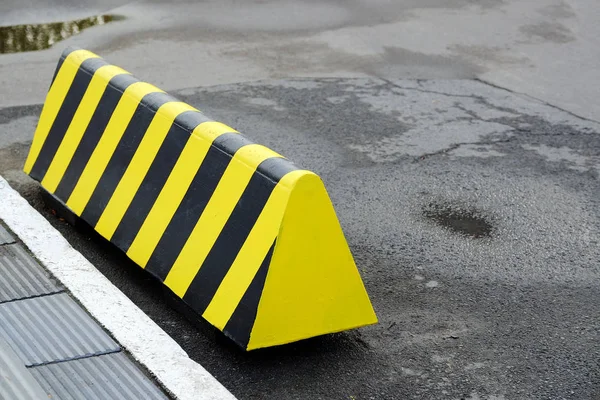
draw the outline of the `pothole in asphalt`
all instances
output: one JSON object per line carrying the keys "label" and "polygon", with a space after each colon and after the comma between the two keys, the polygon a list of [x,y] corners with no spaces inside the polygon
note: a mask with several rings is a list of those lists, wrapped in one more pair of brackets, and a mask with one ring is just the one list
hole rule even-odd
{"label": "pothole in asphalt", "polygon": [[423,215],[430,220],[443,227],[461,235],[473,238],[484,238],[491,237],[494,229],[492,224],[486,219],[475,209],[466,209],[445,204],[430,203],[423,208]]}
{"label": "pothole in asphalt", "polygon": [[64,22],[0,27],[0,54],[34,51],[47,49],[55,43],[73,36],[90,27],[104,24],[121,19],[122,17],[110,15],[100,15],[78,20]]}

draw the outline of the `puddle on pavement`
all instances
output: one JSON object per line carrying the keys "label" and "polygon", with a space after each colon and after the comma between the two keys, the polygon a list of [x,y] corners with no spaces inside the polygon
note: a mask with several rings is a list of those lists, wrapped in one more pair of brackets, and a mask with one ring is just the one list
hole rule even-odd
{"label": "puddle on pavement", "polygon": [[492,236],[493,226],[475,210],[466,210],[445,205],[431,203],[423,209],[423,215],[437,224],[456,233],[473,238],[486,238]]}
{"label": "puddle on pavement", "polygon": [[0,54],[43,50],[49,48],[55,43],[73,36],[90,27],[98,25],[102,25],[120,19],[116,16],[108,15],[101,15],[83,19],[66,22],[26,25],[20,25],[0,27]]}

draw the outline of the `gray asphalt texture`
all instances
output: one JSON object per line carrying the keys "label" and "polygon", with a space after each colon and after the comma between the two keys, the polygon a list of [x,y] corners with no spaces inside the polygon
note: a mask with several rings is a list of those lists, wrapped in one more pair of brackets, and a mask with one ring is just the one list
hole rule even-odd
{"label": "gray asphalt texture", "polygon": [[[173,94],[239,130],[254,141],[270,147],[323,177],[380,321],[378,325],[267,350],[244,353],[207,324],[192,323],[175,310],[159,284],[85,227],[76,229],[52,216],[41,202],[39,186],[16,170],[25,159],[28,143],[13,143],[0,151],[0,172],[82,252],[88,259],[168,333],[190,354],[240,399],[600,399],[600,228],[599,219],[600,125],[542,103],[472,80],[297,79],[268,81],[182,90]],[[40,106],[0,109],[0,130],[9,137],[12,129],[33,132]]]}
{"label": "gray asphalt texture", "polygon": [[[0,55],[0,107],[42,103],[58,58],[65,47],[76,46],[91,50],[142,79],[168,91],[177,89],[269,79],[303,77],[381,77],[389,79],[406,78],[475,78],[538,98],[584,117],[600,120],[600,70],[599,66],[600,30],[600,8],[597,0],[226,0],[1,0],[0,5],[0,26],[72,21],[101,14],[109,14],[119,17],[107,24],[86,29],[54,45],[49,50]],[[39,32],[39,26],[33,26],[34,38]]]}

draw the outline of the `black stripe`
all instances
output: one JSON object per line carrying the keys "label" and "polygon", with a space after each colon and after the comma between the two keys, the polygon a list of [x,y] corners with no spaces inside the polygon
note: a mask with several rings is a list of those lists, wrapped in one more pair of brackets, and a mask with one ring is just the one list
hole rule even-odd
{"label": "black stripe", "polygon": [[45,175],[60,145],[78,107],[93,76],[93,72],[107,63],[102,60],[97,58],[92,58],[84,61],[78,70],[68,91],[57,115],[52,125],[40,152],[31,171],[30,175],[35,179],[41,181]]}
{"label": "black stripe", "polygon": [[154,92],[144,96],[139,103],[121,138],[89,200],[84,210],[81,215],[82,219],[92,226],[95,226],[119,183],[154,117],[158,108],[167,102],[175,100],[170,96],[161,92]]}
{"label": "black stripe", "polygon": [[[236,151],[250,142],[241,135],[233,133],[227,133],[218,137],[213,143],[195,176],[183,199],[149,260],[146,269],[161,280],[165,279],[200,217],[231,160]],[[219,149],[223,142],[227,142],[231,147],[232,153],[228,154]]]}
{"label": "black stripe", "polygon": [[293,171],[298,169],[292,162],[284,158],[274,157],[275,158],[270,158],[264,161],[258,166],[257,171],[261,174],[276,182],[279,182],[283,176]]}
{"label": "black stripe", "polygon": [[51,89],[52,85],[54,82],[58,73],[64,62],[65,58],[64,56],[60,58],[58,62],[51,81],[50,87]]}
{"label": "black stripe", "polygon": [[229,337],[246,350],[250,339],[251,332],[255,322],[257,314],[259,302],[263,292],[275,244],[274,242],[256,274],[237,307],[229,320],[223,330],[224,334]]}
{"label": "black stripe", "polygon": [[[201,315],[207,308],[246,240],[281,176],[275,176],[275,180],[267,179],[257,170],[253,175],[242,195],[202,265],[183,298],[183,300]],[[260,164],[275,165],[277,161],[269,159]]]}
{"label": "black stripe", "polygon": [[179,115],[176,119],[176,124],[187,130],[190,134],[200,124],[211,120],[202,113],[198,111],[188,111],[190,112],[185,112]]}
{"label": "black stripe", "polygon": [[197,125],[208,120],[201,113],[194,111],[186,111],[178,116],[165,139],[133,199],[112,237],[110,241],[126,253],[132,243],[160,193],[186,144],[194,127],[188,128],[193,120]]}
{"label": "black stripe", "polygon": [[86,130],[55,192],[56,197],[66,203],[73,191],[81,175],[100,139],[123,93],[129,85],[138,82],[137,79],[128,74],[121,74],[112,78],[103,94]]}

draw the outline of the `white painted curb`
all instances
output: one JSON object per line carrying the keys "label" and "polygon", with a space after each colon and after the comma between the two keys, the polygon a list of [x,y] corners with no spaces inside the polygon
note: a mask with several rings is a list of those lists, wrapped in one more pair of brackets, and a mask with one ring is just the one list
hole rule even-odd
{"label": "white painted curb", "polygon": [[236,398],[199,364],[190,359],[183,349],[76,250],[67,241],[62,235],[0,176],[0,217],[50,272],[65,285],[68,289],[81,303],[116,339],[125,348],[156,377],[159,382],[179,400],[232,400]]}

